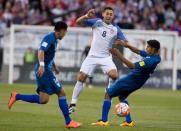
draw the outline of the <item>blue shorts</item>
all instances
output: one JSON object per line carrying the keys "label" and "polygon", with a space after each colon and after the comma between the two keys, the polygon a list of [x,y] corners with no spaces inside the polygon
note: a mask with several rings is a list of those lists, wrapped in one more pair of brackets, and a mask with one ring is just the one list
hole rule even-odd
{"label": "blue shorts", "polygon": [[129,77],[124,77],[120,79],[118,79],[115,83],[114,82],[112,86],[106,89],[107,92],[110,97],[115,97],[119,96],[119,98],[123,100],[127,98],[129,95],[131,93],[140,88],[138,87],[140,86],[136,86],[136,85],[132,83],[135,83],[133,79],[132,81]]}
{"label": "blue shorts", "polygon": [[36,92],[37,90],[37,93],[41,92],[39,91],[44,92],[50,95],[60,92],[60,91],[62,87],[62,86],[57,79],[51,70],[47,69],[45,69],[45,71],[43,75],[44,76],[39,77],[37,73],[37,69],[35,69],[35,73],[37,85],[38,86]]}

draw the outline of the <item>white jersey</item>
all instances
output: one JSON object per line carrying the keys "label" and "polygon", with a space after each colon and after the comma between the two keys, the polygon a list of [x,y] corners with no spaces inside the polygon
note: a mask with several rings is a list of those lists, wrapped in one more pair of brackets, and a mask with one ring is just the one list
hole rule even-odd
{"label": "white jersey", "polygon": [[93,27],[92,28],[93,32],[93,36],[91,44],[91,47],[88,55],[92,56],[101,57],[106,57],[110,56],[109,49],[113,47],[112,46],[115,40],[117,39],[126,40],[126,39],[121,30],[118,26],[115,26],[111,24],[109,25],[102,21],[104,20],[100,19],[88,19],[86,20],[85,21],[85,25]]}

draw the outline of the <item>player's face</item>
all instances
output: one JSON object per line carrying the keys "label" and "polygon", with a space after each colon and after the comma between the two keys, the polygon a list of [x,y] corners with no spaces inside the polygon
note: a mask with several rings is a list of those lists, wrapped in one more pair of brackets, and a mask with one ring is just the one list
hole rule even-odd
{"label": "player's face", "polygon": [[58,31],[55,31],[56,37],[57,39],[61,40],[65,35],[67,31],[67,30],[62,29]]}
{"label": "player's face", "polygon": [[147,45],[146,50],[146,52],[150,55],[154,54],[154,48],[150,47],[152,46]]}
{"label": "player's face", "polygon": [[108,24],[111,24],[114,17],[114,11],[112,10],[107,10],[109,9],[105,10],[102,14],[104,22]]}

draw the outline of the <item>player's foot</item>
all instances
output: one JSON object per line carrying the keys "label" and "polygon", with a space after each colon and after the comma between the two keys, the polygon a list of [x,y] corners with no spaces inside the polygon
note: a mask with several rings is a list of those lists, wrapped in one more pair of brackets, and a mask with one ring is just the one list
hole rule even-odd
{"label": "player's foot", "polygon": [[76,108],[76,104],[70,104],[69,109],[69,114],[73,114],[71,113],[75,112]]}
{"label": "player's foot", "polygon": [[71,122],[65,126],[67,127],[65,128],[77,128],[81,126],[82,124],[78,122],[71,120]]}
{"label": "player's foot", "polygon": [[98,122],[92,123],[91,124],[91,125],[100,126],[109,126],[109,122],[107,121],[108,122],[104,122],[101,120],[96,121]]}
{"label": "player's foot", "polygon": [[129,123],[125,121],[124,122],[120,124],[120,126],[125,127],[125,126],[130,127],[134,127],[135,126],[135,122],[133,121]]}
{"label": "player's foot", "polygon": [[11,109],[13,105],[16,101],[16,96],[17,94],[14,90],[11,94],[8,104],[8,108]]}

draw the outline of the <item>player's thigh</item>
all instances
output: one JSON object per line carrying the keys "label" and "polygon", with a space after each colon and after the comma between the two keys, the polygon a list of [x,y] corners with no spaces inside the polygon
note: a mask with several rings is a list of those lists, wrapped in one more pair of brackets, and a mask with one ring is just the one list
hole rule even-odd
{"label": "player's thigh", "polygon": [[97,63],[98,60],[95,58],[89,56],[87,57],[86,58],[82,64],[81,67],[80,72],[82,72],[88,76],[92,76],[93,73],[95,69],[98,64]]}
{"label": "player's thigh", "polygon": [[38,86],[37,90],[38,94],[40,92],[48,93],[46,94],[50,95],[54,94],[60,91],[62,87],[61,83],[59,81],[55,76],[52,71],[46,71],[46,72],[43,76],[43,77],[38,78]]}
{"label": "player's thigh", "polygon": [[36,81],[39,88],[40,87],[43,88],[41,87],[48,88],[51,84],[51,83],[49,79],[50,76],[53,75],[52,71],[51,71],[47,69],[46,68],[42,76],[39,76],[37,72],[39,70],[37,69],[34,70],[35,72]]}
{"label": "player's thigh", "polygon": [[62,88],[62,85],[60,81],[56,78],[54,74],[50,77],[51,87],[52,88],[48,88],[51,90],[47,91],[51,94],[56,94],[60,92],[61,92]]}
{"label": "player's thigh", "polygon": [[112,57],[108,57],[101,59],[100,63],[101,67],[101,68],[105,74],[107,74],[112,78],[117,78],[118,76],[117,68],[116,67],[113,61],[112,62]]}
{"label": "player's thigh", "polygon": [[43,73],[43,77],[42,75],[41,77],[36,74],[37,89],[38,90],[36,90],[39,95],[41,91],[42,92],[49,94],[50,95],[51,95],[50,90],[51,92],[52,81],[51,83],[50,76],[54,74],[49,71],[45,70],[44,75]]}
{"label": "player's thigh", "polygon": [[109,95],[109,96],[114,97],[118,96],[127,97],[133,90],[133,88],[129,86],[129,83],[126,78],[127,77],[120,79],[116,81],[116,82],[111,85],[112,86],[106,89],[106,90]]}
{"label": "player's thigh", "polygon": [[77,80],[81,82],[85,82],[86,79],[88,75],[83,72],[80,71],[77,77]]}

